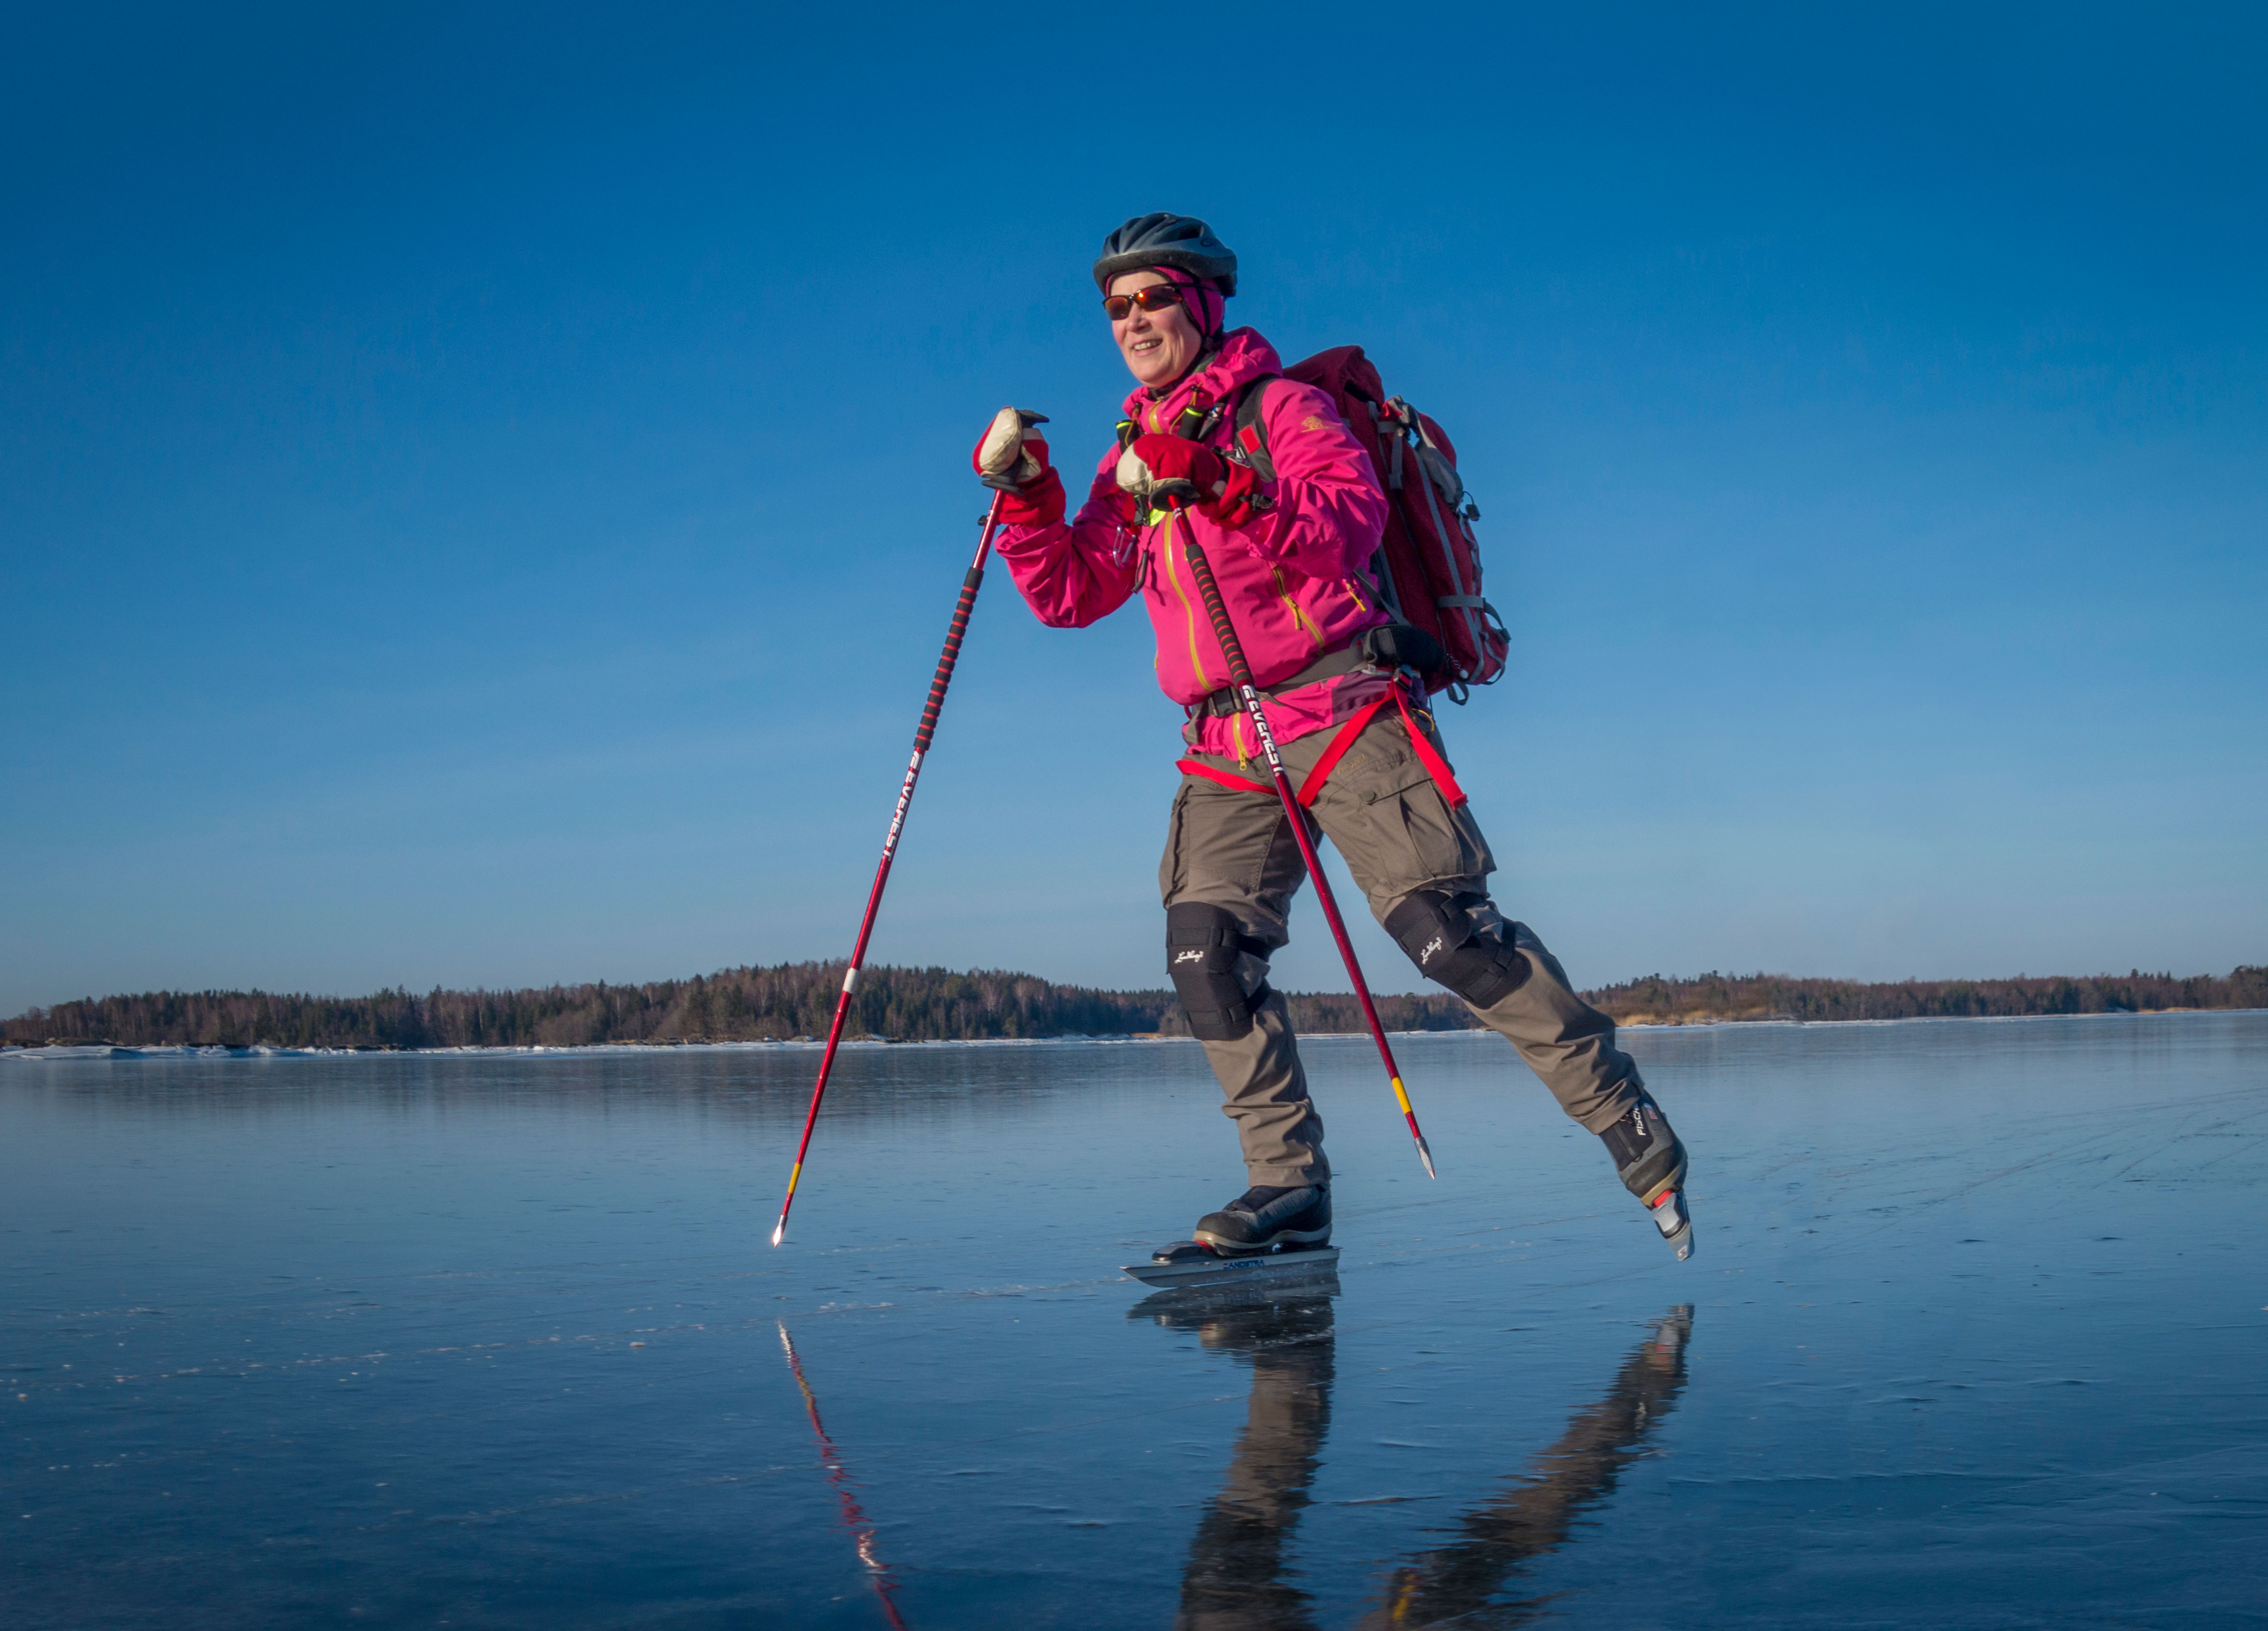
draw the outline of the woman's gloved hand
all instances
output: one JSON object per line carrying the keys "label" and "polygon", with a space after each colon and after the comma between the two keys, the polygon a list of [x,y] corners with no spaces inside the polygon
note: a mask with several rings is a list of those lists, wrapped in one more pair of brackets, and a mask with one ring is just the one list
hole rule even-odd
{"label": "woman's gloved hand", "polygon": [[1153,432],[1138,437],[1123,452],[1115,475],[1118,487],[1147,508],[1194,506],[1211,503],[1225,491],[1228,475],[1221,458],[1204,444],[1169,434]]}
{"label": "woman's gloved hand", "polygon": [[1210,501],[1198,507],[1225,529],[1236,529],[1272,508],[1273,500],[1263,493],[1257,474],[1249,465],[1231,462],[1225,487]]}
{"label": "woman's gloved hand", "polygon": [[1047,422],[1044,415],[1005,406],[998,411],[972,454],[972,463],[983,483],[1001,492],[1000,516],[1009,525],[1049,525],[1062,519],[1065,508],[1064,493],[1059,475],[1050,466],[1047,441],[1034,428]]}

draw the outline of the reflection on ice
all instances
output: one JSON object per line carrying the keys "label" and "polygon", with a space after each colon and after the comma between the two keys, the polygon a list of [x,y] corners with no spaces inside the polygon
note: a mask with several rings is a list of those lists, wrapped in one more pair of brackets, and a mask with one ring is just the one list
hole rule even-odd
{"label": "reflection on ice", "polygon": [[[1673,1309],[1625,1360],[1601,1399],[1574,1414],[1560,1438],[1536,1457],[1532,1472],[1509,1479],[1499,1495],[1466,1513],[1456,1524],[1462,1538],[1429,1551],[1395,1571],[1384,1603],[1360,1622],[1364,1627],[1418,1627],[1454,1621],[1489,1605],[1528,1561],[1565,1543],[1577,1514],[1604,1501],[1685,1384],[1685,1347],[1694,1319],[1691,1304]],[[1545,1606],[1538,1600],[1511,1605],[1490,1623],[1506,1627],[1522,1622]]]}
{"label": "reflection on ice", "polygon": [[1256,1287],[1241,1300],[1231,1294],[1162,1292],[1147,1298],[1129,1315],[1197,1335],[1206,1350],[1232,1354],[1252,1370],[1247,1420],[1219,1493],[1204,1512],[1184,1569],[1177,1625],[1196,1627],[1300,1627],[1313,1624],[1309,1595],[1286,1580],[1285,1549],[1301,1511],[1306,1508],[1329,1421],[1335,1354],[1333,1298],[1339,1290],[1335,1278],[1278,1297]]}
{"label": "reflection on ice", "polygon": [[[1183,1574],[1176,1625],[1187,1631],[1307,1631],[1317,1625],[1311,1595],[1293,1583],[1286,1554],[1320,1465],[1330,1420],[1336,1348],[1333,1280],[1289,1291],[1255,1288],[1153,1294],[1128,1315],[1197,1336],[1205,1351],[1232,1355],[1252,1373],[1247,1417],[1220,1489],[1201,1517]],[[1496,1604],[1526,1562],[1567,1542],[1577,1514],[1603,1501],[1685,1385],[1685,1350],[1695,1311],[1687,1304],[1672,1309],[1623,1362],[1602,1397],[1577,1412],[1560,1436],[1495,1496],[1466,1512],[1451,1526],[1459,1536],[1392,1569],[1382,1600],[1358,1623],[1381,1628],[1450,1624]],[[1542,1599],[1498,1605],[1495,1625],[1521,1624],[1545,1605]]]}
{"label": "reflection on ice", "polygon": [[784,1322],[776,1322],[786,1359],[806,1409],[821,1459],[840,1501],[843,1525],[854,1537],[857,1554],[868,1576],[889,1625],[905,1631],[905,1624],[893,1598],[898,1584],[879,1555],[873,1526],[867,1520],[857,1499],[851,1480],[833,1442],[822,1423],[817,1400],[806,1378],[791,1334]]}

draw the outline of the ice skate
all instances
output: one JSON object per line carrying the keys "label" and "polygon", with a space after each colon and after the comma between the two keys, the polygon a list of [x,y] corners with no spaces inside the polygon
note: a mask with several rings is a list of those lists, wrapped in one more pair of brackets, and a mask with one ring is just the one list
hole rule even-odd
{"label": "ice skate", "polygon": [[1327,1244],[1310,1245],[1288,1244],[1270,1249],[1225,1255],[1208,1245],[1192,1240],[1175,1243],[1154,1252],[1149,1262],[1125,1266],[1123,1272],[1146,1284],[1161,1287],[1198,1289],[1243,1283],[1306,1282],[1326,1277],[1333,1287],[1340,1249]]}
{"label": "ice skate", "polygon": [[1660,1109],[1648,1096],[1642,1095],[1600,1135],[1615,1163],[1619,1179],[1646,1207],[1662,1237],[1680,1260],[1690,1259],[1693,1247],[1691,1223],[1683,1193],[1688,1164],[1685,1149]]}
{"label": "ice skate", "polygon": [[1146,1283],[1164,1286],[1219,1283],[1256,1276],[1276,1279],[1331,1272],[1336,1267],[1339,1252],[1329,1244],[1331,1218],[1327,1187],[1319,1186],[1275,1187],[1256,1186],[1227,1206],[1199,1220],[1195,1238],[1159,1249],[1149,1264],[1127,1266],[1124,1272]]}
{"label": "ice skate", "polygon": [[1236,1200],[1200,1219],[1194,1232],[1195,1241],[1224,1256],[1249,1254],[1282,1247],[1314,1247],[1328,1244],[1331,1231],[1331,1212],[1327,1186],[1305,1185],[1290,1187],[1254,1186]]}

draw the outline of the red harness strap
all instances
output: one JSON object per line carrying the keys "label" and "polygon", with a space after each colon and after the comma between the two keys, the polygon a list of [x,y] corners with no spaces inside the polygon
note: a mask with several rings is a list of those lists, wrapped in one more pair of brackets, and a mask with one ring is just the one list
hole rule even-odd
{"label": "red harness strap", "polygon": [[[1298,790],[1295,799],[1304,808],[1309,808],[1338,761],[1389,699],[1399,707],[1413,751],[1452,808],[1465,805],[1469,797],[1455,780],[1453,771],[1414,720],[1399,684],[1353,715],[1342,725]],[[1186,757],[1176,760],[1178,769],[1234,790],[1266,794],[1274,792],[1272,785],[1244,778]]]}
{"label": "red harness strap", "polygon": [[1461,807],[1468,802],[1469,797],[1461,787],[1446,760],[1432,746],[1428,737],[1418,728],[1403,696],[1402,687],[1396,686],[1392,694],[1401,710],[1410,740],[1414,751],[1452,808]]}
{"label": "red harness strap", "polygon": [[1177,768],[1186,774],[1203,777],[1234,790],[1261,793],[1273,793],[1272,786],[1247,779],[1204,764],[1194,759],[1183,757],[1176,761]]}
{"label": "red harness strap", "polygon": [[[1351,716],[1337,731],[1298,790],[1297,800],[1303,808],[1309,808],[1338,761],[1389,698],[1383,694]],[[1398,695],[1399,687],[1391,687],[1392,694]]]}

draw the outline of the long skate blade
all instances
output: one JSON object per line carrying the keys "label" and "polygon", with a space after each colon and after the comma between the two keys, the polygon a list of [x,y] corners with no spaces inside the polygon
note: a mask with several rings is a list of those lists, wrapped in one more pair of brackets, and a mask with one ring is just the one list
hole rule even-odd
{"label": "long skate blade", "polygon": [[1238,1257],[1216,1257],[1163,1264],[1152,1262],[1125,1266],[1122,1272],[1147,1285],[1174,1286],[1242,1282],[1263,1279],[1272,1282],[1288,1281],[1335,1272],[1340,1253],[1336,1245],[1310,1248],[1295,1248]]}
{"label": "long skate blade", "polygon": [[1658,1199],[1652,1210],[1656,1225],[1679,1261],[1690,1260],[1693,1252],[1694,1241],[1690,1216],[1682,1191],[1669,1190]]}

